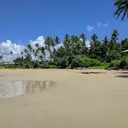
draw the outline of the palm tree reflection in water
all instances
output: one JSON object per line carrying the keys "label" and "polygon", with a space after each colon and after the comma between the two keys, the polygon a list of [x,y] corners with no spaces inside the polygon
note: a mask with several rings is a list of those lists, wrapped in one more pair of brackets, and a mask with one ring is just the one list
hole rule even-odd
{"label": "palm tree reflection in water", "polygon": [[53,87],[54,85],[55,87],[55,83],[52,81],[0,81],[0,99],[9,98],[10,98],[23,95],[30,94],[38,92],[41,92],[49,89]]}

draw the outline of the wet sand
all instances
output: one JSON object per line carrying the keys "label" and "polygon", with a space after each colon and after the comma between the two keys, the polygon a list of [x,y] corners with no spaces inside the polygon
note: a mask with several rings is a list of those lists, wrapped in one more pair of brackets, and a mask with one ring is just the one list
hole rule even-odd
{"label": "wet sand", "polygon": [[[4,81],[5,80],[25,80],[48,81],[52,81],[56,82],[56,87],[49,90],[44,91],[29,95],[21,96],[13,98],[0,100],[0,128],[128,128],[128,77],[126,72],[125,74],[115,71],[93,70],[89,70],[92,72],[106,72],[104,73],[94,74],[82,73],[80,72],[90,71],[88,70],[81,71],[77,70],[31,70],[33,69],[25,70],[20,70],[12,69],[8,70],[0,69],[0,80]],[[120,77],[125,76],[126,77]]]}

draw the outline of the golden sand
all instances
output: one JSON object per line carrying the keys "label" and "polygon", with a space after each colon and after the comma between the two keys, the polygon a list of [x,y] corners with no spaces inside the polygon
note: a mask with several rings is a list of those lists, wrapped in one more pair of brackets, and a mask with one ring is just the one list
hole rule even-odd
{"label": "golden sand", "polygon": [[115,77],[118,75],[123,75],[119,73],[117,75],[117,71],[92,70],[90,70],[92,72],[98,71],[106,72],[99,74],[81,74],[81,72],[89,71],[89,70],[53,70],[34,70],[30,69],[26,70],[22,70],[18,69],[11,70],[0,70],[0,75],[5,75],[0,77],[0,80],[27,80],[52,81],[56,82],[56,87],[46,91],[35,93],[31,95],[26,95],[8,99],[0,100],[0,128],[128,128],[128,78],[126,74],[124,75],[127,77]]}

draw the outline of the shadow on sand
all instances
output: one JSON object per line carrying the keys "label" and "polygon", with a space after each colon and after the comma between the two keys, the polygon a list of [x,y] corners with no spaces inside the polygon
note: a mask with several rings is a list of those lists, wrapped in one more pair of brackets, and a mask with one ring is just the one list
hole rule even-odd
{"label": "shadow on sand", "polygon": [[102,74],[106,72],[104,72],[81,72],[81,74]]}
{"label": "shadow on sand", "polygon": [[116,77],[123,78],[128,78],[128,75],[116,75]]}
{"label": "shadow on sand", "polygon": [[118,72],[121,74],[128,74],[128,72]]}

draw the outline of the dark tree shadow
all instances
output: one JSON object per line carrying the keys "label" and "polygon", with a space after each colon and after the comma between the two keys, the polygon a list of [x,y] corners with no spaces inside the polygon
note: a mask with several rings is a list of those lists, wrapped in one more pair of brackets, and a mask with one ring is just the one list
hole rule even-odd
{"label": "dark tree shadow", "polygon": [[0,75],[0,77],[4,77],[6,75]]}
{"label": "dark tree shadow", "polygon": [[104,72],[81,72],[81,74],[102,74],[106,72]]}
{"label": "dark tree shadow", "polygon": [[128,72],[118,72],[121,74],[128,74]]}
{"label": "dark tree shadow", "polygon": [[128,78],[128,75],[117,75],[116,77],[124,78]]}

